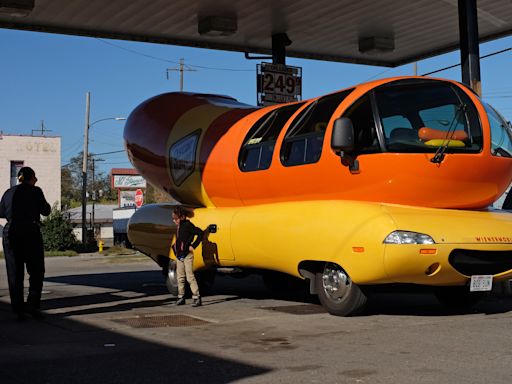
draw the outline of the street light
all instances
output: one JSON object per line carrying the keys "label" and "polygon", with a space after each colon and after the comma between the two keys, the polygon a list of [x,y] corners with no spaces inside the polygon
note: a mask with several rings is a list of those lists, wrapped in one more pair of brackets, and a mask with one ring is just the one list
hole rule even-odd
{"label": "street light", "polygon": [[83,156],[82,179],[82,243],[85,245],[87,242],[86,214],[87,198],[86,192],[87,188],[87,178],[88,156],[89,129],[95,124],[102,121],[111,120],[122,121],[127,119],[123,117],[113,117],[103,118],[90,123],[90,92],[86,92],[86,107],[85,122],[84,145]]}

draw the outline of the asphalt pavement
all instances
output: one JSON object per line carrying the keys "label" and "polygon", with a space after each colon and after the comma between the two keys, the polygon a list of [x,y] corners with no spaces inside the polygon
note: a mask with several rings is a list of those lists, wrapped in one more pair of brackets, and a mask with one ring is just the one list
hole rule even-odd
{"label": "asphalt pavement", "polygon": [[29,319],[19,323],[10,311],[5,268],[0,266],[0,384],[23,383],[265,383],[509,383],[512,372],[512,299],[496,295],[471,310],[463,312],[443,308],[429,292],[377,294],[368,310],[360,316],[345,318],[328,315],[314,298],[304,293],[277,296],[268,291],[258,276],[242,278],[218,276],[212,294],[203,298],[203,307],[175,306],[175,299],[168,294],[161,274],[154,262],[142,255],[108,256],[92,255],[47,258],[43,297],[44,321]]}

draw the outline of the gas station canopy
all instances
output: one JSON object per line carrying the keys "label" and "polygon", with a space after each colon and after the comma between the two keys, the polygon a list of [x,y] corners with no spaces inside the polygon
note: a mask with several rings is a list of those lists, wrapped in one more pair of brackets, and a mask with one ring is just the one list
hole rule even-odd
{"label": "gas station canopy", "polygon": [[[261,54],[272,54],[272,35],[285,34],[292,41],[286,48],[286,56],[322,60],[386,66],[395,66],[458,49],[460,42],[458,4],[461,0],[399,0],[379,1],[369,0],[347,1],[325,0],[220,0],[0,0],[0,28],[4,28],[139,41]],[[477,0],[478,38],[482,42],[512,34],[512,2],[508,0]]]}

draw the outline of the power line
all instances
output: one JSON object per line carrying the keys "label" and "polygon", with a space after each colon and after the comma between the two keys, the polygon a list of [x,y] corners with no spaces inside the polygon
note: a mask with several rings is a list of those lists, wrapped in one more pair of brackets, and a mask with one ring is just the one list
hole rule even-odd
{"label": "power line", "polygon": [[81,146],[81,143],[75,143],[68,147],[68,149],[64,150],[62,153],[63,157],[67,157],[68,155],[75,154]]}
{"label": "power line", "polygon": [[128,164],[132,164],[128,161],[124,161],[126,162],[106,162],[102,164],[104,165],[113,165]]}
{"label": "power line", "polygon": [[100,153],[90,154],[90,156],[95,156],[111,154],[125,152],[125,150],[117,150],[119,151],[115,151]]}
{"label": "power line", "polygon": [[[461,66],[461,63],[457,63],[459,64],[456,64],[449,66],[433,71],[420,75],[421,76],[426,76],[443,71],[449,69]],[[480,57],[480,60],[486,58],[499,54],[512,50],[512,48],[508,48],[488,54]]]}
{"label": "power line", "polygon": [[[126,51],[131,53],[159,61],[180,65],[180,62],[174,61],[147,54],[131,49],[124,47],[118,45],[102,39],[97,38],[95,39],[103,43]],[[195,65],[190,64],[189,66],[200,69],[215,70],[221,71],[242,72],[255,72],[255,69],[242,69],[228,68],[214,67]]]}
{"label": "power line", "polygon": [[[457,64],[452,65],[433,71],[425,73],[419,76],[426,76],[446,70],[454,68],[459,66],[462,64]],[[491,53],[480,57],[480,59],[483,59],[499,54],[512,50],[512,48],[507,48],[502,50]],[[377,77],[379,77],[385,73],[386,73],[396,68],[388,68],[366,79],[366,80],[363,81],[366,82]]]}

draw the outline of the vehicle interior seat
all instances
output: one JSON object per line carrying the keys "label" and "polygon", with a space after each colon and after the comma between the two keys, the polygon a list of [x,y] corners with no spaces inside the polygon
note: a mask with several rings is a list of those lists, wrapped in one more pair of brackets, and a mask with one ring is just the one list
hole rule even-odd
{"label": "vehicle interior seat", "polygon": [[418,131],[415,130],[411,128],[395,128],[390,132],[390,136],[389,139],[390,143],[397,142],[406,142],[417,143],[419,140]]}

